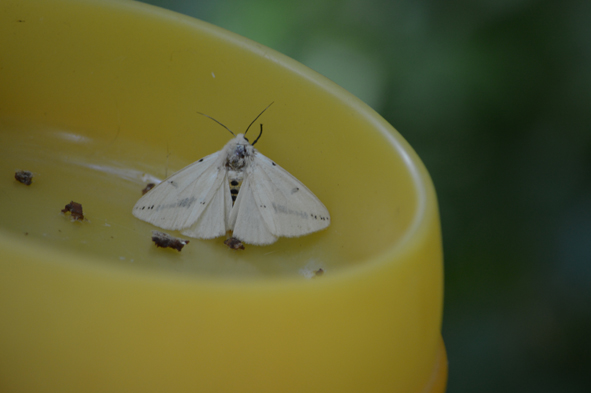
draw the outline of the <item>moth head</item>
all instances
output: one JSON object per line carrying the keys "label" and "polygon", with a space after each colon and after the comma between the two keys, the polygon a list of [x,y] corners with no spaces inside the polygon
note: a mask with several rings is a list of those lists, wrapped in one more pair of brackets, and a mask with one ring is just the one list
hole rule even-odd
{"label": "moth head", "polygon": [[233,155],[237,157],[244,158],[245,156],[249,156],[253,154],[254,150],[253,146],[251,144],[247,138],[242,134],[238,134],[233,140],[233,147],[230,149],[233,151]]}
{"label": "moth head", "polygon": [[236,145],[242,145],[244,146],[251,145],[248,139],[249,138],[246,138],[244,134],[239,134],[235,137],[235,141]]}

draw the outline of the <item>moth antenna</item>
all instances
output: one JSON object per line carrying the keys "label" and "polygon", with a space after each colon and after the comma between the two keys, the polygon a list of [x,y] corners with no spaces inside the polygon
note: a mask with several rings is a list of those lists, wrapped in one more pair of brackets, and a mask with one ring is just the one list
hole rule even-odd
{"label": "moth antenna", "polygon": [[[244,133],[245,136],[251,126],[274,102],[275,101],[273,101],[258,115],[257,116],[249,125]],[[257,139],[258,141],[258,138]]]}
{"label": "moth antenna", "polygon": [[260,127],[260,133],[258,137],[256,139],[252,144],[253,147],[255,143],[259,140],[262,135],[263,129],[263,125],[261,122]]}
{"label": "moth antenna", "polygon": [[235,136],[235,134],[226,126],[217,120],[212,117],[200,112],[196,112],[214,121],[225,128],[226,129],[233,135]]}

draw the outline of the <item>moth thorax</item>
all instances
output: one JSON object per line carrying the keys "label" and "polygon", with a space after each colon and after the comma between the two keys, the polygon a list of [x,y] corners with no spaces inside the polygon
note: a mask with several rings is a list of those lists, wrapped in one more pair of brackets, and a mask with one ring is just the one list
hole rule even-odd
{"label": "moth thorax", "polygon": [[246,162],[250,155],[249,151],[245,145],[238,144],[234,149],[228,157],[227,159],[226,166],[231,169],[235,170],[239,170],[243,168],[246,164]]}
{"label": "moth thorax", "polygon": [[238,171],[230,170],[228,173],[228,177],[230,190],[232,201],[232,205],[234,205],[234,201],[235,202],[242,184],[243,178],[243,171]]}

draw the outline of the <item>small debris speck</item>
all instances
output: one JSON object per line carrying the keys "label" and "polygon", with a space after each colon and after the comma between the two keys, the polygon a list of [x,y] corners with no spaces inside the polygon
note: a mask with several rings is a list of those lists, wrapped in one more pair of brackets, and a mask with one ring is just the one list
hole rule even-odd
{"label": "small debris speck", "polygon": [[32,182],[33,175],[30,171],[26,171],[23,170],[15,172],[15,179],[21,183],[22,183],[26,185],[30,185]]}
{"label": "small debris speck", "polygon": [[142,191],[142,195],[144,195],[148,192],[153,188],[155,187],[155,183],[151,183],[147,184],[145,188]]}
{"label": "small debris speck", "polygon": [[166,248],[171,248],[175,249],[180,252],[185,245],[189,243],[189,240],[179,239],[162,232],[154,230],[152,233],[152,240],[157,247]]}
{"label": "small debris speck", "polygon": [[310,279],[322,276],[325,272],[325,268],[324,268],[322,263],[318,261],[314,260],[310,260],[304,267],[299,270],[299,273],[306,278]]}
{"label": "small debris speck", "polygon": [[244,251],[245,247],[243,243],[240,240],[233,237],[230,238],[225,240],[224,243],[226,245],[231,249],[236,250],[240,249]]}
{"label": "small debris speck", "polygon": [[70,212],[71,214],[72,220],[84,220],[83,210],[82,209],[82,205],[73,201],[70,202],[70,203],[66,205],[64,209],[60,211],[65,214],[65,213]]}

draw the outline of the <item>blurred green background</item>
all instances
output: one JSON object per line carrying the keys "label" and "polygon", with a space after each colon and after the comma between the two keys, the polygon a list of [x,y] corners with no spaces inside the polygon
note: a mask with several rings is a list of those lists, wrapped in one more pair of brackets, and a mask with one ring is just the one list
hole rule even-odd
{"label": "blurred green background", "polygon": [[260,0],[145,0],[149,3],[202,19],[273,48],[320,72],[363,100],[383,116],[411,143],[430,171],[439,196],[445,252],[445,302],[443,333],[449,356],[449,393],[472,392],[591,392],[591,110],[591,1],[479,0],[360,1],[310,0],[284,1]]}

